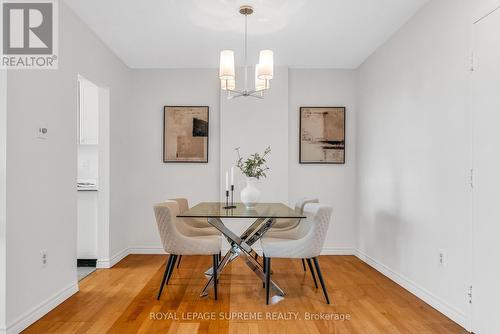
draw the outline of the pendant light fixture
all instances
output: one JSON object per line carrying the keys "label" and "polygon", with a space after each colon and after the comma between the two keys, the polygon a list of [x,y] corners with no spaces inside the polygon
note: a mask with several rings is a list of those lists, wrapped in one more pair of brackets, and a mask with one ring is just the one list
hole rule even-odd
{"label": "pendant light fixture", "polygon": [[270,80],[273,79],[274,65],[273,54],[273,50],[261,50],[259,56],[259,62],[255,67],[254,89],[249,89],[248,82],[247,48],[247,17],[253,13],[253,7],[246,5],[240,7],[239,13],[245,16],[244,54],[244,86],[243,90],[236,90],[235,66],[234,59],[234,52],[231,50],[222,50],[220,53],[220,59],[219,76],[221,83],[221,89],[227,92],[227,98],[230,99],[243,96],[249,96],[259,98],[264,98],[263,92],[269,89]]}

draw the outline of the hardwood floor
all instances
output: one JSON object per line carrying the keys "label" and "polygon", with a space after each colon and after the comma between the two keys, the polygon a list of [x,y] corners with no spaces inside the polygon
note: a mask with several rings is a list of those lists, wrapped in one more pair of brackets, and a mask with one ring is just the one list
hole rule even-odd
{"label": "hardwood floor", "polygon": [[[286,298],[277,304],[265,306],[265,290],[260,282],[239,259],[230,264],[220,277],[218,301],[214,301],[212,294],[207,298],[200,298],[199,293],[206,281],[203,275],[204,270],[211,265],[212,257],[183,256],[180,268],[175,270],[170,282],[165,288],[160,301],[155,300],[167,257],[162,255],[130,255],[111,269],[96,271],[80,282],[80,291],[27,329],[24,333],[245,333],[319,333],[467,333],[464,329],[355,257],[351,256],[321,256],[319,260],[326,282],[332,304],[326,305],[321,289],[315,289],[309,272],[304,273],[300,260],[273,259],[273,278],[287,293]],[[329,316],[334,319],[317,319],[305,320],[309,313],[314,316]],[[260,316],[262,320],[243,318]],[[204,319],[189,319],[196,316]],[[341,321],[341,316],[350,318]],[[279,319],[286,316],[292,319]]]}

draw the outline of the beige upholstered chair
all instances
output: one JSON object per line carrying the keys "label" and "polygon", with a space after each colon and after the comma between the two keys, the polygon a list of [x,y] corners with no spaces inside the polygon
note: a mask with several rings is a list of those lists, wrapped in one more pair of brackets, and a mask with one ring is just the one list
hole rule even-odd
{"label": "beige upholstered chair", "polygon": [[[298,231],[297,227],[300,222],[300,219],[279,219],[273,226],[273,227],[264,235],[268,237],[285,238],[292,239],[296,238],[297,231]],[[306,197],[298,199],[295,205],[295,210],[301,214],[303,214],[304,206],[309,203],[317,203],[320,201],[316,198],[304,198]],[[302,259],[303,270],[306,271],[305,259]],[[313,268],[309,260],[308,262],[309,268]],[[310,273],[313,273],[312,269]]]}
{"label": "beige upholstered chair", "polygon": [[[268,237],[274,233],[281,233],[287,230],[294,229],[298,224],[300,220],[298,219],[279,219],[273,226],[266,234]],[[304,209],[304,206],[309,203],[317,203],[320,201],[316,198],[301,198],[296,201],[294,210],[302,214]]]}
{"label": "beige upholstered chair", "polygon": [[[206,219],[186,218],[184,218],[185,223],[193,227],[198,228],[209,228],[213,230],[213,234],[220,234],[221,233],[210,224],[208,223]],[[173,199],[169,199],[169,201],[175,201],[178,203],[179,207],[179,212],[183,212],[188,211],[190,207],[189,206],[188,200],[185,198],[175,198]]]}
{"label": "beige upholstered chair", "polygon": [[[175,262],[178,256],[185,255],[212,255],[215,269],[218,265],[221,248],[221,236],[210,234],[201,235],[199,231],[193,231],[193,228],[184,223],[182,219],[177,218],[179,211],[179,206],[177,202],[173,201],[168,201],[154,205],[154,211],[158,229],[165,252],[170,254],[160,288],[157,299],[161,299],[160,298],[164,285],[167,284],[172,274]],[[214,291],[215,299],[217,299],[217,277],[214,278]],[[213,273],[217,274],[216,269]]]}
{"label": "beige upholstered chair", "polygon": [[311,203],[305,205],[303,214],[308,218],[302,219],[297,226],[293,238],[279,238],[265,235],[261,240],[264,260],[264,267],[266,274],[266,303],[269,304],[269,284],[271,269],[271,258],[296,258],[307,259],[309,266],[316,288],[318,287],[313,269],[311,263],[311,259],[313,260],[323,291],[327,303],[330,303],[326,288],[317,258],[320,254],[325,240],[332,213],[332,208],[325,205],[315,203]]}
{"label": "beige upholstered chair", "polygon": [[[183,218],[182,221],[188,226],[183,229],[188,230],[191,235],[222,235],[215,227],[208,223],[206,219],[187,218]],[[178,203],[179,207],[179,212],[181,213],[189,210],[189,206],[187,198],[174,198],[167,201],[174,201]],[[181,261],[182,257],[180,254],[177,259],[177,263],[176,268],[179,268]]]}

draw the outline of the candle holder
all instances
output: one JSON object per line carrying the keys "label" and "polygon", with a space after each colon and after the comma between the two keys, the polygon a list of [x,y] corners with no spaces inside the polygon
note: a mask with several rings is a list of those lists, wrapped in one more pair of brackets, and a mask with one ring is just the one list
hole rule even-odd
{"label": "candle holder", "polygon": [[[237,207],[234,204],[234,185],[231,185],[231,191],[227,190],[226,191],[226,206],[224,206],[224,209],[233,209]],[[231,192],[231,196],[230,194]],[[229,199],[230,197],[230,201]]]}

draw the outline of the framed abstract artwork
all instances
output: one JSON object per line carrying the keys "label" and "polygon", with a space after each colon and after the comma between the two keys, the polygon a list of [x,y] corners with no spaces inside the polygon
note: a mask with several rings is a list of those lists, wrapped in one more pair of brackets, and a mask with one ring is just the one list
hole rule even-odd
{"label": "framed abstract artwork", "polygon": [[163,161],[166,163],[208,163],[209,130],[209,106],[164,106],[163,134]]}
{"label": "framed abstract artwork", "polygon": [[345,164],[345,107],[301,107],[300,111],[299,158],[301,164]]}

